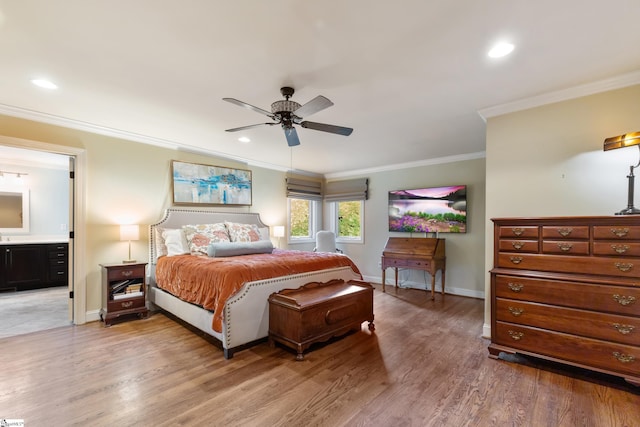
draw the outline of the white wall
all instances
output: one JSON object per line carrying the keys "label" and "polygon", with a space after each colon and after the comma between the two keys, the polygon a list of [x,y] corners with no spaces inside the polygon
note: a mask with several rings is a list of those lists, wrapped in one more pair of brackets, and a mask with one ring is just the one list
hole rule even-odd
{"label": "white wall", "polygon": [[68,170],[55,169],[42,167],[0,163],[0,170],[22,172],[26,174],[22,179],[23,183],[19,185],[15,184],[10,179],[11,190],[18,190],[27,189],[29,193],[30,206],[29,213],[29,233],[3,233],[7,236],[17,235],[42,236],[52,237],[57,236],[64,238],[68,237],[69,207],[69,174]]}
{"label": "white wall", "polygon": [[[487,121],[486,174],[486,252],[485,271],[489,271],[493,264],[493,225],[490,219],[498,217],[611,215],[627,206],[627,177],[630,166],[639,163],[639,149],[635,147],[603,152],[604,138],[640,130],[640,84],[626,88],[552,104],[491,118]],[[490,314],[489,297],[485,309],[485,334],[489,334]],[[485,276],[486,295],[491,290],[488,272]]]}

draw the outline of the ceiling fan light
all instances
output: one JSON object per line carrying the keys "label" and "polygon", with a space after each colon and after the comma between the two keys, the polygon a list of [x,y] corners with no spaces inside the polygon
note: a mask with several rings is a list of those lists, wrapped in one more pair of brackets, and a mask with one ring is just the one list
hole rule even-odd
{"label": "ceiling fan light", "polygon": [[301,105],[294,101],[284,100],[280,100],[271,104],[271,110],[274,114],[278,113],[289,112],[289,113],[294,111],[301,107]]}

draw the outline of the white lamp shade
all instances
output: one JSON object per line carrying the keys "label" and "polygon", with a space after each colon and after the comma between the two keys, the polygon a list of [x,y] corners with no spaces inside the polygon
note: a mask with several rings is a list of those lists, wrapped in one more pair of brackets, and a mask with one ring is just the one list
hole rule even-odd
{"label": "white lamp shade", "polygon": [[120,225],[120,240],[125,241],[139,240],[139,225]]}
{"label": "white lamp shade", "polygon": [[279,237],[284,237],[285,233],[285,227],[283,226],[274,226],[273,229],[273,236],[276,237],[281,238]]}

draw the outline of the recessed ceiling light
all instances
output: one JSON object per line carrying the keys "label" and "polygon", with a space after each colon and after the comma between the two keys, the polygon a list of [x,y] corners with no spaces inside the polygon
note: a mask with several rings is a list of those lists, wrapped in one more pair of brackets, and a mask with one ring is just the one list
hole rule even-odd
{"label": "recessed ceiling light", "polygon": [[238,138],[238,141],[245,143],[247,143],[251,141],[248,137],[243,137],[245,136]]}
{"label": "recessed ceiling light", "polygon": [[497,44],[488,52],[488,56],[493,58],[497,58],[505,56],[511,53],[514,49],[514,45],[510,43],[502,42]]}
{"label": "recessed ceiling light", "polygon": [[35,85],[42,88],[51,89],[57,89],[58,87],[57,85],[52,82],[48,80],[42,79],[32,79],[31,82]]}

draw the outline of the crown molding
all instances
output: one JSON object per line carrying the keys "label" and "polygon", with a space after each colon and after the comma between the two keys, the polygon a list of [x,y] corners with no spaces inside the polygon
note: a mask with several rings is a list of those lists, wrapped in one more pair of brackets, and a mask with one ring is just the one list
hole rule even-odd
{"label": "crown molding", "polygon": [[345,172],[329,173],[324,175],[326,179],[342,178],[382,172],[392,171],[433,165],[450,163],[477,159],[486,157],[486,151],[458,155],[448,156],[437,158],[427,159],[411,162],[397,164],[387,165],[380,167],[371,168],[356,170]]}
{"label": "crown molding", "polygon": [[0,104],[0,114],[34,121],[72,129],[130,141],[181,151],[202,155],[213,156],[249,165],[280,171],[289,171],[287,167],[264,162],[256,161],[216,151],[193,146],[169,140],[121,130],[72,119],[8,105],[4,104]]}
{"label": "crown molding", "polygon": [[608,91],[622,88],[638,84],[640,84],[640,70],[615,77],[591,83],[576,86],[569,88],[515,101],[478,110],[478,113],[485,122],[490,118],[510,113],[524,110],[540,106],[559,102]]}

